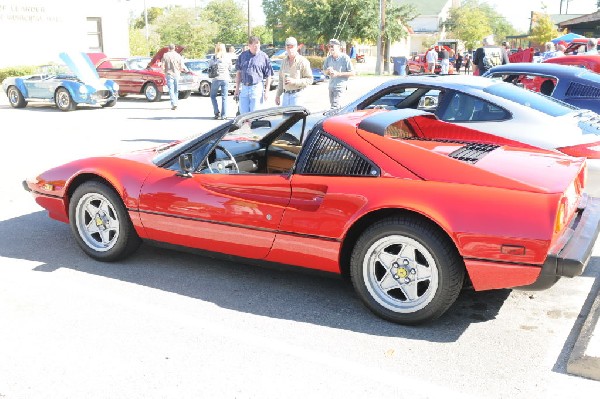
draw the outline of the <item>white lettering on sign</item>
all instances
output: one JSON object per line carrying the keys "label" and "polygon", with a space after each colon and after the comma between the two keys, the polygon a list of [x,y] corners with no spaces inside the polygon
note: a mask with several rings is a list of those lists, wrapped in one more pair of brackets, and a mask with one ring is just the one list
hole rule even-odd
{"label": "white lettering on sign", "polygon": [[0,5],[0,21],[6,22],[19,23],[43,22],[48,23],[59,23],[63,19],[59,17],[61,16],[49,14],[46,7],[38,5],[26,5],[11,4],[7,5]]}

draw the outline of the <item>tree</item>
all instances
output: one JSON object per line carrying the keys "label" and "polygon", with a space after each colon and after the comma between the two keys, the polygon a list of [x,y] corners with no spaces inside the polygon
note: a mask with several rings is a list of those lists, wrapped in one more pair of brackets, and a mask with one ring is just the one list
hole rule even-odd
{"label": "tree", "polygon": [[492,7],[484,3],[480,3],[480,0],[464,0],[460,7],[454,7],[450,9],[449,17],[444,23],[453,38],[464,41],[466,48],[471,49],[479,47],[483,38],[493,33],[496,42],[500,42],[506,39],[507,36],[514,35],[518,32],[509,22]]}
{"label": "tree", "polygon": [[211,39],[215,42],[232,43],[245,43],[247,40],[247,18],[241,7],[232,0],[211,0],[204,9],[203,16],[209,20],[216,23],[218,30],[216,36]]}
{"label": "tree", "polygon": [[545,11],[545,6],[543,12],[534,12],[532,19],[532,27],[530,35],[530,39],[534,42],[542,44],[547,42],[556,37],[560,35],[560,33],[555,26],[549,15]]}
{"label": "tree", "polygon": [[216,22],[212,22],[205,13],[205,11],[201,11],[197,18],[196,10],[192,8],[173,7],[165,11],[161,16],[156,19],[156,32],[160,35],[161,47],[170,43],[178,44],[186,47],[185,53],[186,57],[193,58],[203,57],[209,49],[214,47],[214,39],[217,35],[219,30]]}
{"label": "tree", "polygon": [[[147,8],[148,16],[148,24],[150,25],[165,11],[161,8],[155,7],[151,7]],[[133,23],[134,28],[139,29],[145,29],[145,22],[146,18],[143,11],[141,14]]]}

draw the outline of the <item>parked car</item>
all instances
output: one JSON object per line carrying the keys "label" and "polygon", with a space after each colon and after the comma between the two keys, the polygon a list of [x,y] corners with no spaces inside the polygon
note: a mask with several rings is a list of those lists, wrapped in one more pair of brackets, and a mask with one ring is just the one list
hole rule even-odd
{"label": "parked car", "polygon": [[326,76],[320,68],[311,68],[313,77],[313,85],[315,85],[317,84],[325,81],[327,77]]}
{"label": "parked car", "polygon": [[544,63],[556,64],[576,66],[582,68],[584,68],[597,73],[600,73],[600,55],[578,55],[574,56],[568,55],[567,56],[557,57],[551,58],[544,61]]}
{"label": "parked car", "polygon": [[40,66],[35,73],[31,75],[8,77],[2,81],[2,89],[7,96],[10,105],[14,108],[24,108],[30,102],[53,104],[62,111],[74,111],[78,105],[98,105],[102,107],[113,107],[117,101],[119,87],[117,83],[108,79],[101,79],[91,65],[89,58],[83,53],[62,53],[58,56],[65,63]]}
{"label": "parked car", "polygon": [[[274,60],[271,60],[271,65],[273,69],[274,75],[272,81],[272,89],[276,88],[279,83],[279,72],[281,68],[282,59],[278,59]],[[311,68],[313,77],[313,84],[317,84],[326,80],[326,76],[320,68]]]}
{"label": "parked car", "polygon": [[[186,66],[195,76],[196,88],[193,90],[199,92],[201,96],[209,96],[210,94],[212,82],[212,78],[209,78],[208,73],[209,59],[193,59],[184,61]],[[235,72],[233,69],[230,75],[230,80],[228,86],[228,92],[232,94],[235,90]]]}
{"label": "parked car", "polygon": [[[427,68],[428,64],[427,63],[425,54],[418,54],[408,58],[406,69],[407,67],[407,74],[423,74],[428,73]],[[434,70],[435,74],[441,74],[441,65],[438,59]],[[450,61],[448,74],[455,74],[456,72],[454,66]]]}
{"label": "parked car", "polygon": [[[387,81],[349,104],[337,110],[327,111],[326,115],[341,114],[370,108],[399,109],[418,109],[434,113],[439,119],[471,129],[471,133],[465,139],[476,141],[486,139],[500,144],[509,143],[513,145],[529,146],[558,151],[573,156],[583,156],[588,158],[588,177],[590,181],[587,190],[591,195],[600,196],[600,116],[594,112],[577,108],[558,100],[522,89],[511,84],[486,78],[463,75],[413,75]],[[320,119],[317,114],[308,119],[311,126]]]}
{"label": "parked car", "polygon": [[[567,55],[581,55],[587,51],[588,51],[588,44],[589,38],[574,38],[567,46],[564,52]],[[596,49],[600,51],[600,44],[598,44]]]}
{"label": "parked car", "polygon": [[326,119],[307,134],[291,135],[289,127],[303,124],[309,112],[298,106],[273,108],[245,114],[194,137],[155,148],[131,153],[83,159],[55,167],[23,183],[39,205],[47,209],[50,217],[70,224],[76,242],[87,255],[99,261],[115,261],[132,255],[143,241],[258,261],[281,263],[349,276],[361,301],[378,316],[397,323],[412,324],[427,322],[443,314],[457,298],[466,280],[477,290],[517,287],[549,287],[561,277],[576,277],[585,270],[600,228],[600,200],[587,197],[582,191],[585,186],[585,160],[552,152],[423,136],[411,118],[420,117],[434,125],[430,133],[453,129],[460,138],[469,129],[437,121],[434,116],[415,110],[368,110]]}
{"label": "parked car", "polygon": [[496,66],[487,71],[483,76],[508,82],[535,92],[539,92],[580,108],[587,109],[600,113],[600,75],[581,68],[564,65],[545,63],[517,63]]}
{"label": "parked car", "polygon": [[[142,94],[150,102],[160,101],[163,94],[168,94],[168,89],[165,75],[160,64],[163,55],[168,51],[168,47],[164,47],[157,52],[152,58],[148,57],[139,57],[117,58],[108,57],[102,53],[88,53],[101,77],[114,80],[119,84],[119,95],[123,97],[132,94]],[[197,86],[194,81],[194,75],[190,72],[182,72],[178,81],[179,98],[184,99],[189,97],[193,89]],[[180,53],[184,50],[182,46],[177,46],[176,51]]]}

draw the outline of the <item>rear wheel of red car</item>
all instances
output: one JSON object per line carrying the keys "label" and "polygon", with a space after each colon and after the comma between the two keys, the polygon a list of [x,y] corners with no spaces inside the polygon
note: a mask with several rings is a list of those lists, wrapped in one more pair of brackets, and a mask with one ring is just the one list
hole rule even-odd
{"label": "rear wheel of red car", "polygon": [[206,97],[210,95],[211,87],[211,86],[210,82],[206,81],[202,81],[199,86],[199,91],[200,95]]}
{"label": "rear wheel of red car", "polygon": [[376,223],[364,232],[358,241],[352,254],[351,263],[351,278],[356,291],[363,302],[373,313],[387,320],[402,324],[413,325],[430,321],[442,315],[456,300],[462,287],[464,276],[464,264],[452,242],[444,233],[420,218],[389,218]]}
{"label": "rear wheel of red car", "polygon": [[134,228],[121,199],[116,192],[105,184],[97,181],[90,181],[83,184],[76,189],[69,204],[69,218],[72,231],[78,244],[87,255],[99,261],[115,261],[126,257],[133,253],[139,246],[141,241]]}
{"label": "rear wheel of red car", "polygon": [[161,93],[153,82],[148,82],[144,87],[143,92],[146,98],[149,102],[156,102],[160,100],[161,98]]}
{"label": "rear wheel of red car", "polygon": [[27,101],[25,101],[24,97],[19,89],[14,86],[10,86],[7,91],[7,95],[10,105],[14,108],[22,108],[26,107],[27,103]]}
{"label": "rear wheel of red car", "polygon": [[69,112],[67,111],[72,111],[76,109],[76,104],[73,100],[69,92],[66,88],[61,87],[56,91],[55,96],[55,103],[58,108],[62,111]]}

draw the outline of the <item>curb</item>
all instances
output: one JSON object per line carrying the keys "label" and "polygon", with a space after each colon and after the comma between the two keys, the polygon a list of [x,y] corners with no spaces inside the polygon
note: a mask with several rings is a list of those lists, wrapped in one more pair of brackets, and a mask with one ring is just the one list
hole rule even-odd
{"label": "curb", "polygon": [[573,348],[566,367],[568,373],[600,381],[600,329],[598,325],[598,321],[600,314],[600,296],[596,293],[596,297],[584,323],[578,338]]}

